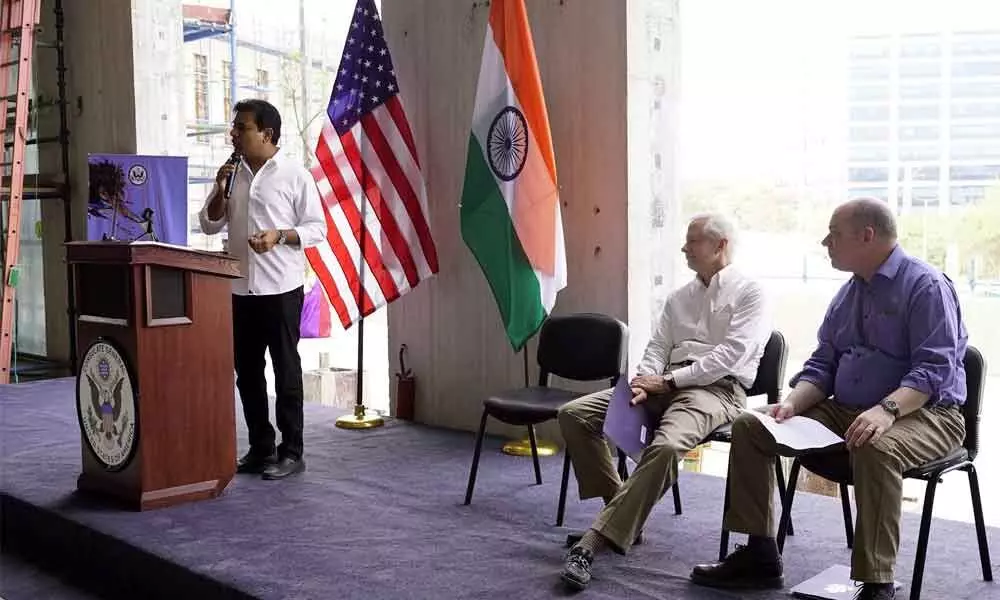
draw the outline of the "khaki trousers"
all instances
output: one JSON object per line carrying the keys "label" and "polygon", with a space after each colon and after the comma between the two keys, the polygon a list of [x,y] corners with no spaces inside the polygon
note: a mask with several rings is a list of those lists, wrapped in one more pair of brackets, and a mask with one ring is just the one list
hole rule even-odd
{"label": "khaki trousers", "polygon": [[[902,472],[948,454],[963,442],[965,433],[963,416],[958,408],[931,408],[919,410],[900,419],[876,441],[850,452],[857,511],[855,538],[852,556],[851,578],[857,581],[876,583],[892,583],[899,540],[899,526],[902,496]],[[729,472],[730,505],[724,519],[724,527],[732,531],[767,537],[775,536],[775,520],[772,500],[775,486],[773,464],[778,449],[772,437],[753,415],[740,415],[734,423]],[[803,415],[817,420],[842,437],[849,426],[865,410],[843,406],[832,400],[823,400]]]}
{"label": "khaki trousers", "polygon": [[652,396],[646,401],[647,409],[652,415],[660,414],[659,425],[651,442],[643,452],[635,470],[623,484],[618,474],[608,445],[603,436],[604,421],[613,389],[604,390],[569,402],[559,410],[558,420],[578,483],[580,498],[612,498],[600,513],[592,527],[623,552],[628,550],[654,506],[676,480],[679,460],[718,427],[732,421],[746,403],[745,392],[739,384],[728,378],[702,388],[689,388],[666,394]]}

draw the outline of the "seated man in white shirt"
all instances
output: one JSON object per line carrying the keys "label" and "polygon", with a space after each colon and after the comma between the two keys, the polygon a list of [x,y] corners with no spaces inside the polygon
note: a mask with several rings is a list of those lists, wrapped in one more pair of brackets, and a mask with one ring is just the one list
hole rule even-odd
{"label": "seated man in white shirt", "polygon": [[558,421],[577,477],[580,499],[599,497],[606,503],[589,530],[580,536],[571,536],[562,578],[568,587],[580,590],[589,584],[594,557],[607,547],[624,554],[637,539],[651,510],[676,479],[679,460],[718,427],[733,421],[746,404],[745,388],[751,386],[770,333],[761,286],[730,266],[734,231],[728,220],[715,213],[692,218],[682,250],[696,278],[667,296],[658,324],[637,370],[638,374],[630,383],[635,405],[644,404],[658,426],[654,437],[641,456],[633,474],[622,483],[603,437],[603,424],[613,390],[606,390],[576,399],[559,410]]}
{"label": "seated man in white shirt", "polygon": [[[301,360],[297,349],[304,296],[305,257],[303,249],[317,244],[327,237],[326,221],[314,179],[299,160],[286,156],[278,147],[281,131],[281,117],[276,108],[264,100],[251,99],[237,102],[231,135],[235,157],[220,167],[214,187],[199,216],[203,232],[213,235],[229,225],[229,251],[239,259],[243,277],[232,280],[234,352],[235,370],[249,436],[250,449],[237,463],[237,472],[262,474],[264,479],[281,479],[303,471],[303,388]],[[265,351],[269,349],[274,368],[276,395],[276,424],[282,435],[281,445],[275,446],[275,431],[270,423],[265,368]],[[228,179],[234,174],[228,199],[225,193]]]}

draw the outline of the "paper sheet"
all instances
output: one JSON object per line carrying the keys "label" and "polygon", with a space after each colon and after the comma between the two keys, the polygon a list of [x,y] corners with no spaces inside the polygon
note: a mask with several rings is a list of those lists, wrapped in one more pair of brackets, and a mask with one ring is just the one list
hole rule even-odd
{"label": "paper sheet", "polygon": [[756,410],[744,410],[759,419],[778,444],[794,450],[800,450],[821,449],[833,445],[844,442],[844,439],[834,433],[821,423],[808,417],[794,416],[779,423],[772,417]]}

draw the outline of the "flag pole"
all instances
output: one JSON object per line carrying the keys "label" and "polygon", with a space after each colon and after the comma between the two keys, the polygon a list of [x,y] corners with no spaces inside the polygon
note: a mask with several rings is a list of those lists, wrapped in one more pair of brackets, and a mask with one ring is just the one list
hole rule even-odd
{"label": "flag pole", "polygon": [[[529,437],[523,439],[510,441],[504,444],[502,448],[502,452],[509,455],[523,457],[532,456],[531,442]],[[537,453],[539,457],[545,457],[552,456],[558,453],[559,447],[553,442],[536,438]],[[529,361],[527,349],[527,343],[526,341],[520,352],[523,359],[523,367],[524,387],[530,387],[529,368]]]}
{"label": "flag pole", "polygon": [[356,386],[356,400],[353,414],[343,415],[336,420],[335,424],[338,428],[359,430],[376,428],[385,424],[382,417],[376,413],[368,413],[363,401],[364,359],[363,351],[364,345],[364,287],[366,235],[366,217],[368,204],[366,192],[368,188],[367,169],[362,180],[360,199],[361,203],[359,237],[358,283],[355,300],[358,307],[360,315],[358,323]]}

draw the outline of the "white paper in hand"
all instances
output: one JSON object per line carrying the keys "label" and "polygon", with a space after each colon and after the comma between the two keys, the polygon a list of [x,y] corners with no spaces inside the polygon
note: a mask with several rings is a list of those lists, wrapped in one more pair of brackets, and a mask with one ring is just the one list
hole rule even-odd
{"label": "white paper in hand", "polygon": [[801,416],[793,416],[779,423],[770,415],[754,410],[744,410],[760,420],[778,444],[793,450],[801,450],[820,449],[844,442],[844,439],[834,433],[820,422],[810,418]]}

